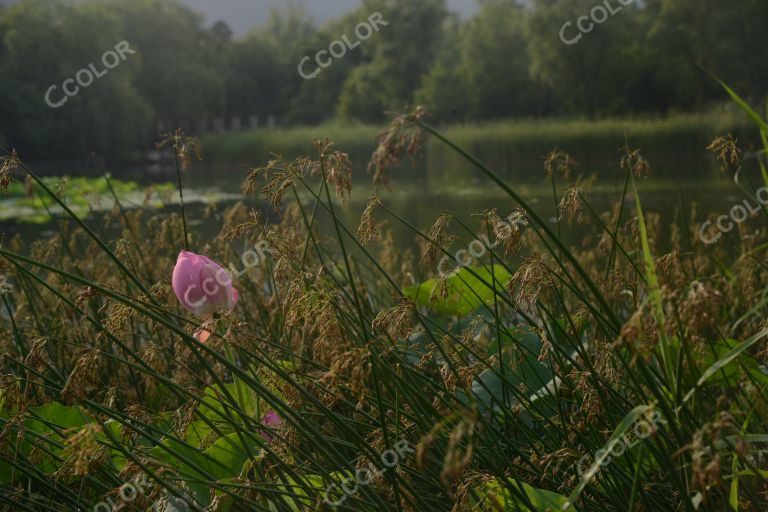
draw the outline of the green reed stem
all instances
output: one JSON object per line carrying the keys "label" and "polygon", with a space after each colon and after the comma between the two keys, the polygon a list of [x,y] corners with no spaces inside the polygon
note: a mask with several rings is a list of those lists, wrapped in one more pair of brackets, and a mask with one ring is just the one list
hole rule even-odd
{"label": "green reed stem", "polygon": [[189,252],[189,240],[187,226],[185,206],[184,200],[180,164],[176,144],[174,144],[174,154],[177,179],[180,200],[180,204],[184,236],[185,248]]}
{"label": "green reed stem", "polygon": [[[241,411],[245,411],[245,394],[242,388],[242,383],[240,379],[233,373],[233,379],[235,386],[237,404]],[[236,367],[237,362],[227,341],[225,341],[225,351],[227,358],[232,365]],[[257,408],[257,421],[259,417],[258,412],[258,405]]]}

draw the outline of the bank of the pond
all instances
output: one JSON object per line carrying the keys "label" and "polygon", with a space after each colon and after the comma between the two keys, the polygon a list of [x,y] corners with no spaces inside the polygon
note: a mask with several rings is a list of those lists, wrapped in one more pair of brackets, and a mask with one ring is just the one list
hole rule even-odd
{"label": "bank of the pond", "polygon": [[[555,119],[455,125],[442,128],[447,137],[473,153],[508,178],[524,178],[533,166],[539,167],[544,155],[556,147],[569,152],[590,171],[602,171],[617,162],[619,149],[628,141],[633,148],[640,148],[651,162],[660,164],[661,169],[677,167],[676,163],[683,163],[689,177],[701,170],[701,165],[711,166],[713,161],[705,149],[715,136],[732,133],[748,145],[754,135],[744,115],[728,106],[704,113],[671,115],[666,117],[636,119],[574,120]],[[256,165],[263,163],[272,152],[289,157],[313,154],[312,138],[330,138],[358,164],[367,162],[375,146],[375,138],[384,128],[379,126],[334,123],[314,127],[262,130],[206,136],[203,140],[207,160],[220,163],[232,162]],[[420,165],[431,179],[453,179],[464,173],[465,167],[445,145],[430,143],[426,151],[426,157]]]}

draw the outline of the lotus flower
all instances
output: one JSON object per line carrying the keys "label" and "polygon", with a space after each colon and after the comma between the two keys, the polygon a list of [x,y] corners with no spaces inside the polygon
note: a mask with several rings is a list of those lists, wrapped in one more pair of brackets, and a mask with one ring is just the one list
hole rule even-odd
{"label": "lotus flower", "polygon": [[204,327],[200,327],[202,328],[197,329],[193,336],[196,339],[201,343],[205,343],[209,338],[212,334],[213,333]]}
{"label": "lotus flower", "polygon": [[218,312],[227,312],[233,309],[238,299],[238,294],[232,285],[232,281],[226,270],[208,258],[188,251],[182,251],[179,255],[173,272],[172,283],[175,294],[182,305],[191,312],[200,318],[208,319]]}
{"label": "lotus flower", "polygon": [[[280,425],[281,425],[282,421],[279,415],[274,411],[270,411],[262,417],[261,422],[263,425],[271,429],[274,429]],[[273,437],[268,431],[264,431],[260,435],[268,442],[272,442]]]}

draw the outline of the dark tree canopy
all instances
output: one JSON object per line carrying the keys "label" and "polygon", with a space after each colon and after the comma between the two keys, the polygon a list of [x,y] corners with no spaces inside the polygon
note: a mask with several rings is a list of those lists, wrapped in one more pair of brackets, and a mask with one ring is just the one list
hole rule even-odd
{"label": "dark tree canopy", "polygon": [[[701,109],[724,98],[709,73],[722,78],[746,97],[759,103],[766,96],[768,43],[768,5],[762,0],[649,0],[631,3],[582,35],[575,22],[596,6],[593,0],[535,0],[525,7],[515,0],[483,0],[478,15],[462,21],[448,11],[445,0],[365,0],[360,8],[323,26],[316,26],[297,2],[289,2],[264,25],[236,38],[225,22],[215,21],[207,28],[201,16],[174,0],[88,0],[74,4],[60,0],[23,0],[11,7],[0,7],[0,140],[32,157],[91,154],[124,155],[151,144],[158,126],[196,125],[214,118],[274,117],[280,125],[313,124],[337,118],[379,123],[392,111],[424,103],[439,122],[474,121],[551,116],[597,117]],[[103,54],[123,40],[136,52],[57,109],[48,106],[43,95],[92,63],[100,65]],[[318,67],[317,55],[346,38],[352,45],[326,67]],[[355,31],[375,14],[382,22],[370,36],[359,42]],[[567,38],[579,38],[575,44],[565,44],[559,34],[567,22]],[[303,61],[307,71],[320,70],[307,80],[298,70]]]}

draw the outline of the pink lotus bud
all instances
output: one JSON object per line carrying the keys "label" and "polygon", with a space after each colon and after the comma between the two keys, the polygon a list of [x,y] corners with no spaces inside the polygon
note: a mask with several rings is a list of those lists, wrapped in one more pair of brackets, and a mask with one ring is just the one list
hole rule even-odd
{"label": "pink lotus bud", "polygon": [[[264,426],[274,430],[283,423],[280,417],[274,410],[270,411],[261,418],[261,422]],[[260,434],[266,441],[271,442],[273,438],[270,432],[264,431]]]}
{"label": "pink lotus bud", "polygon": [[173,272],[172,283],[175,294],[182,305],[194,314],[205,319],[212,317],[214,313],[232,311],[238,299],[237,291],[233,288],[231,279],[228,273],[220,266],[206,257],[187,251],[182,251],[179,255]]}

